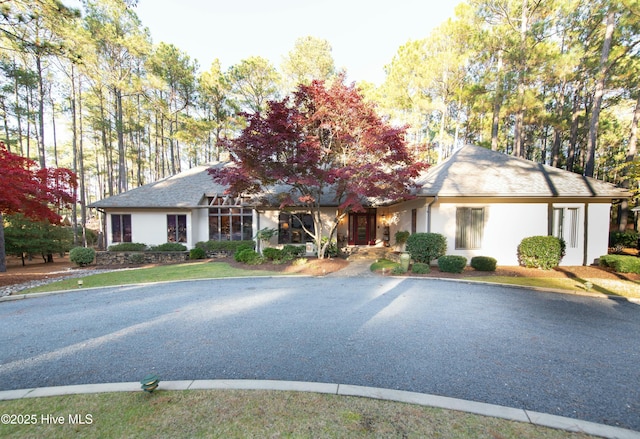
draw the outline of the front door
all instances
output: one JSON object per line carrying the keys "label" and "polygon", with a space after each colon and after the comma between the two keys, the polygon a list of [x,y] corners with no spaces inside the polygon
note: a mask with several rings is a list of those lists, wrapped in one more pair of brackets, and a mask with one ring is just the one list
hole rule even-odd
{"label": "front door", "polygon": [[376,213],[375,209],[370,209],[366,212],[349,213],[349,245],[375,245],[376,239]]}

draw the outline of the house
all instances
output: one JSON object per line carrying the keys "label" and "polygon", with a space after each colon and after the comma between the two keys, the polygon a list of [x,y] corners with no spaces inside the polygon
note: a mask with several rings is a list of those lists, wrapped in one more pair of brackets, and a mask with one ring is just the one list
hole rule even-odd
{"label": "house", "polygon": [[[611,205],[617,200],[629,197],[629,193],[608,183],[476,146],[464,146],[439,165],[430,168],[416,180],[416,188],[410,200],[397,203],[373,203],[365,212],[351,212],[338,226],[338,242],[343,245],[361,246],[394,244],[393,237],[397,231],[442,233],[447,239],[448,253],[470,258],[478,255],[495,257],[500,265],[517,265],[517,246],[523,238],[536,235],[553,235],[563,238],[566,244],[566,253],[561,265],[588,265],[607,252]],[[300,223],[313,227],[310,216],[301,211],[294,215],[262,201],[268,197],[254,198],[224,195],[225,188],[215,183],[206,170],[211,166],[200,166],[171,177],[90,204],[106,214],[105,233],[109,245],[120,242],[143,242],[150,245],[168,242],[181,242],[191,249],[198,241],[251,239],[263,227],[277,228],[279,232],[270,245],[296,244],[307,245],[308,252],[314,250]],[[328,221],[335,216],[337,205],[328,197],[322,204]]]}

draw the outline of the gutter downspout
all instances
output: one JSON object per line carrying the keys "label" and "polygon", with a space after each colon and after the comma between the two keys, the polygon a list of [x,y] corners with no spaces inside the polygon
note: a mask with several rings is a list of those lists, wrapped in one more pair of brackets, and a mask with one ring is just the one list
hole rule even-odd
{"label": "gutter downspout", "polygon": [[432,209],[431,209],[433,204],[438,201],[438,195],[435,195],[432,201],[430,201],[427,205],[427,233],[431,233],[431,225]]}

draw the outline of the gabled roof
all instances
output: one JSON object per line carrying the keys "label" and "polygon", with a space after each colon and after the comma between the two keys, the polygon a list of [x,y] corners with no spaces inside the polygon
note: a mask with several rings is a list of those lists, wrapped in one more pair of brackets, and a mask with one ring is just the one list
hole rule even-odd
{"label": "gabled roof", "polygon": [[557,168],[544,165],[480,147],[468,145],[458,150],[442,163],[429,169],[417,179],[418,188],[416,194],[420,196],[461,197],[535,197],[604,198],[613,199],[630,197],[629,192],[612,184]]}
{"label": "gabled roof", "polygon": [[[224,193],[225,187],[215,183],[207,171],[212,165],[202,165],[164,179],[132,189],[128,191],[92,203],[89,207],[106,208],[192,208],[198,206],[204,197]],[[224,166],[224,164],[218,164],[213,166]]]}
{"label": "gabled roof", "polygon": [[[474,146],[464,146],[439,165],[430,168],[416,180],[418,187],[416,195],[421,196],[480,197],[543,197],[598,198],[613,199],[630,197],[630,193],[611,184],[577,174]],[[216,183],[206,170],[212,167],[223,167],[230,163],[198,166],[173,176],[91,203],[89,207],[116,209],[121,208],[193,208],[201,205],[204,197],[223,194],[226,188]],[[277,193],[288,190],[286,186],[277,186],[253,198],[255,202],[260,199],[262,204],[277,205]],[[333,194],[326,194],[321,204],[325,206],[334,206]]]}

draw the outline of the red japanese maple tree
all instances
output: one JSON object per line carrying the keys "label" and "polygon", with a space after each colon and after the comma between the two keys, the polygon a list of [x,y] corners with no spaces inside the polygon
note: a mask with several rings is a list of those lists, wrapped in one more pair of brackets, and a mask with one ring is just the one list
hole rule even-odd
{"label": "red japanese maple tree", "polygon": [[[340,220],[350,212],[363,210],[365,205],[373,205],[378,202],[409,198],[413,180],[427,164],[415,161],[404,140],[405,129],[393,127],[377,116],[374,105],[365,101],[355,85],[344,85],[344,77],[329,84],[322,81],[315,81],[308,85],[300,85],[293,95],[282,100],[270,102],[266,112],[247,115],[248,124],[239,137],[228,143],[232,165],[209,170],[215,181],[228,187],[227,192],[238,194],[261,194],[278,203],[281,209],[292,206],[303,207],[311,213],[314,221],[314,230],[304,229],[315,241],[319,257],[323,258],[330,239],[322,246],[322,231],[326,229],[330,238],[334,235]],[[320,214],[320,206],[329,202],[338,206],[334,217],[325,225],[326,218]]]}
{"label": "red japanese maple tree", "polygon": [[0,272],[6,272],[6,266],[3,215],[17,213],[21,213],[32,219],[39,220],[46,220],[53,224],[60,222],[61,218],[58,213],[59,209],[71,203],[76,199],[74,195],[77,184],[76,174],[65,168],[39,168],[35,161],[9,152],[4,143],[0,142]]}

